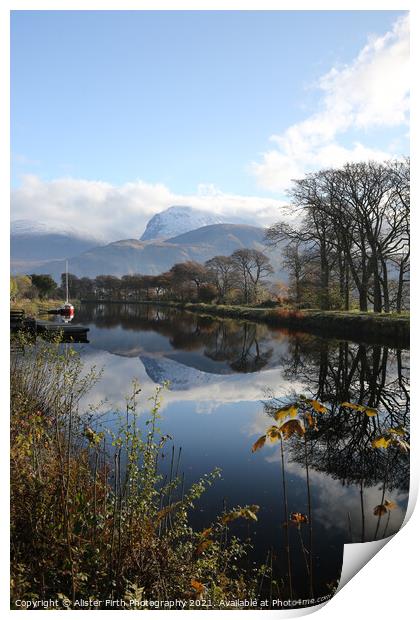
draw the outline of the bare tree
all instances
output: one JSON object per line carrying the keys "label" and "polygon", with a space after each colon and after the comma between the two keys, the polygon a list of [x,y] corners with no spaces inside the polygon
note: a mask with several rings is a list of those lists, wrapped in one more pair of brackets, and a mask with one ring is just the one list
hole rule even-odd
{"label": "bare tree", "polygon": [[216,286],[218,294],[219,301],[225,302],[230,291],[238,285],[238,280],[235,262],[228,256],[216,256],[206,262],[205,265],[208,271],[212,283]]}
{"label": "bare tree", "polygon": [[294,227],[279,222],[268,229],[266,239],[268,244],[274,246],[286,241],[303,245],[316,256],[318,262],[320,297],[320,307],[328,310],[331,306],[331,290],[338,285],[342,307],[349,309],[351,292],[353,288],[357,291],[360,310],[367,311],[370,303],[376,312],[392,310],[392,301],[390,297],[390,277],[398,271],[398,291],[396,298],[397,311],[401,311],[401,300],[407,279],[409,255],[409,159],[401,161],[381,163],[373,162],[364,162],[348,164],[339,169],[324,170],[306,175],[304,179],[296,180],[290,193],[292,207],[301,217],[298,225]]}
{"label": "bare tree", "polygon": [[258,289],[263,283],[265,277],[273,273],[273,269],[267,256],[258,250],[248,249],[240,249],[232,253],[231,258],[236,268],[238,275],[239,283],[243,293],[243,298],[245,303],[249,303],[255,301],[258,296]]}

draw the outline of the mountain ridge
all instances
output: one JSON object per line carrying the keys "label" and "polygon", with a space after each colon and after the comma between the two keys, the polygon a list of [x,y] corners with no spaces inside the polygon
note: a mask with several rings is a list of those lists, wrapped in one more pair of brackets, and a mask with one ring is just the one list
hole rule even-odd
{"label": "mountain ridge", "polygon": [[[79,277],[94,277],[104,274],[119,276],[136,273],[147,275],[156,275],[168,270],[176,263],[190,261],[203,263],[216,255],[229,255],[237,249],[244,248],[256,249],[267,253],[273,260],[276,271],[280,269],[273,256],[264,245],[265,229],[243,224],[214,224],[184,233],[167,240],[143,241],[136,239],[123,239],[104,245],[91,248],[69,259],[69,271]],[[50,274],[57,279],[63,271],[63,261],[48,261],[37,268],[34,272]]]}
{"label": "mountain ridge", "polygon": [[225,218],[202,210],[195,209],[189,206],[178,205],[174,205],[154,215],[148,222],[145,230],[140,238],[141,241],[167,239],[196,229],[211,224],[217,224],[226,222]]}

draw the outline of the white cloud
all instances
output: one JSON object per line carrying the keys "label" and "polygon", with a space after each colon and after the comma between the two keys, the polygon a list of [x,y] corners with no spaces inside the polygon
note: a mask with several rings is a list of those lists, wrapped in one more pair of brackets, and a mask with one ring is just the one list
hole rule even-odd
{"label": "white cloud", "polygon": [[337,138],[352,130],[357,130],[367,136],[370,129],[398,127],[404,125],[404,135],[407,130],[409,107],[409,86],[410,80],[409,57],[409,21],[407,16],[396,21],[392,30],[381,37],[372,37],[351,64],[332,69],[318,81],[317,86],[321,93],[319,110],[301,122],[290,126],[282,134],[271,136],[270,140],[275,144],[274,148],[262,154],[262,161],[253,163],[250,168],[261,186],[272,191],[281,191],[288,187],[291,180],[313,169],[330,166],[338,166],[348,161],[356,161],[368,159],[381,160],[393,157],[394,153],[367,146],[357,142],[348,147],[338,143]]}
{"label": "white cloud", "polygon": [[196,194],[184,195],[174,193],[163,184],[149,184],[141,180],[119,186],[115,186],[106,182],[67,178],[45,181],[32,174],[23,177],[21,186],[11,192],[11,220],[28,219],[47,223],[54,226],[75,229],[82,233],[108,240],[140,237],[149,219],[156,213],[174,205],[189,205],[196,208],[225,216],[234,220],[238,218],[251,224],[265,226],[278,219],[280,202],[274,199],[228,194],[222,192],[212,185],[199,185]]}

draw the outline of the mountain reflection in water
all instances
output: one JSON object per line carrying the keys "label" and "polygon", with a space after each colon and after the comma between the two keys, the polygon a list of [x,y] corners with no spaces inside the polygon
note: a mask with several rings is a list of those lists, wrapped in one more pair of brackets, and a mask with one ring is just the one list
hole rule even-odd
{"label": "mountain reflection in water", "polygon": [[[372,449],[372,440],[389,428],[409,427],[409,351],[389,347],[326,339],[246,322],[216,319],[151,305],[86,304],[79,310],[78,321],[90,327],[90,344],[82,348],[86,363],[103,367],[103,377],[88,398],[92,404],[108,399],[104,424],[112,425],[117,409],[123,410],[132,379],[137,378],[142,386],[144,411],[156,385],[169,380],[169,389],[164,395],[161,426],[163,432],[171,434],[177,446],[181,446],[186,485],[217,466],[223,470],[223,477],[202,498],[199,511],[193,512],[193,526],[202,527],[220,513],[224,504],[229,506],[259,504],[258,522],[234,525],[233,531],[243,537],[250,536],[254,545],[253,562],[263,562],[270,551],[276,577],[287,580],[287,565],[284,550],[284,503],[279,442],[268,445],[253,455],[250,447],[273,423],[272,412],[301,395],[319,401],[328,407],[329,413],[318,417],[317,429],[307,432],[306,443],[295,437],[284,443],[289,512],[307,513],[307,485],[309,480],[312,504],[314,587],[316,596],[328,592],[328,584],[340,578],[343,543],[373,540],[397,532],[404,518],[408,496],[409,474],[409,455],[392,446],[387,449]],[[305,556],[302,552],[302,535],[306,544],[308,534],[303,525],[290,531],[294,593],[307,597]],[[379,412],[371,417],[341,406],[342,402],[361,403]],[[379,518],[373,511],[385,501],[394,502],[393,508]],[[162,462],[163,469],[169,467],[169,458]]]}

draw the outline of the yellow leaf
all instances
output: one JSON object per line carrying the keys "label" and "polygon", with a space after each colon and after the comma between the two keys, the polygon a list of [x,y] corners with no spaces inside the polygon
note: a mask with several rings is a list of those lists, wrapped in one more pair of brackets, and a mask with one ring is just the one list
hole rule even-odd
{"label": "yellow leaf", "polygon": [[387,509],[389,511],[394,509],[397,508],[397,503],[393,501],[389,500],[385,500],[384,505]]}
{"label": "yellow leaf", "polygon": [[290,420],[282,424],[280,428],[283,436],[286,440],[296,433],[298,435],[302,437],[305,432],[305,428],[300,420]]}
{"label": "yellow leaf", "polygon": [[375,516],[381,516],[385,514],[386,514],[387,510],[385,506],[381,504],[375,507],[373,512]]}
{"label": "yellow leaf", "polygon": [[312,415],[308,412],[305,413],[305,419],[307,420],[308,426],[311,428],[315,428],[313,429],[318,430],[318,428],[316,422],[316,421]]}
{"label": "yellow leaf", "polygon": [[329,410],[327,408],[318,401],[316,400],[310,400],[308,401],[312,408],[319,413],[325,413]]}
{"label": "yellow leaf", "polygon": [[402,426],[399,426],[395,428],[389,428],[387,432],[387,433],[400,436],[403,436],[407,434],[407,430]]}
{"label": "yellow leaf", "polygon": [[347,408],[358,411],[363,411],[364,409],[363,405],[360,405],[352,403],[346,401],[341,403],[341,406]]}
{"label": "yellow leaf", "polygon": [[270,440],[272,443],[281,439],[281,435],[279,427],[275,426],[271,426],[267,431],[266,437],[267,436]]}
{"label": "yellow leaf", "polygon": [[246,506],[242,508],[237,509],[225,514],[221,519],[222,523],[226,524],[230,522],[239,518],[243,518],[256,521],[258,520],[256,514],[259,509],[259,505],[253,505],[249,506]]}
{"label": "yellow leaf", "polygon": [[266,435],[263,435],[254,443],[252,447],[252,451],[253,453],[262,448],[265,444],[266,439]]}
{"label": "yellow leaf", "polygon": [[365,414],[369,417],[377,416],[378,412],[377,409],[372,408],[368,407],[365,407],[364,410]]}
{"label": "yellow leaf", "polygon": [[259,506],[253,505],[254,506],[245,507],[240,511],[243,518],[251,520],[258,521],[258,519],[255,513],[259,510]]}
{"label": "yellow leaf", "polygon": [[293,418],[296,417],[298,411],[298,407],[297,403],[291,403],[293,404],[283,406],[274,413],[274,418],[276,421],[280,421],[286,419],[284,418],[289,417]]}
{"label": "yellow leaf", "polygon": [[204,592],[205,588],[204,584],[194,579],[191,579],[191,585],[194,590],[198,593],[200,593]]}
{"label": "yellow leaf", "polygon": [[391,442],[391,439],[387,439],[387,438],[383,436],[379,436],[373,440],[371,444],[373,448],[382,448],[387,449]]}
{"label": "yellow leaf", "polygon": [[221,520],[223,522],[222,523],[226,524],[241,517],[242,516],[240,511],[231,511],[223,516]]}

